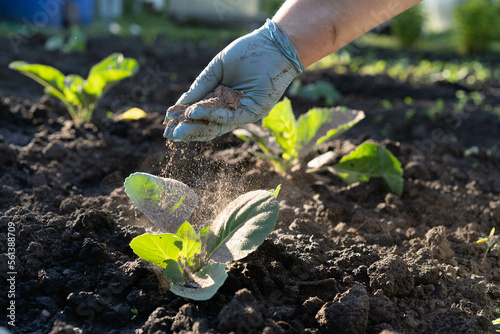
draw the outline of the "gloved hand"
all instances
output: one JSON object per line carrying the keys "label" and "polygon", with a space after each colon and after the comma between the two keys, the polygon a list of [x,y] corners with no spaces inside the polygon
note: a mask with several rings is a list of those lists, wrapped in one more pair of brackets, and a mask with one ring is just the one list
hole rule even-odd
{"label": "gloved hand", "polygon": [[249,34],[234,41],[215,57],[193,83],[188,91],[182,95],[176,104],[191,105],[201,100],[219,85],[226,86],[244,93],[244,97],[240,101],[242,106],[235,110],[223,109],[206,106],[196,106],[188,107],[185,112],[172,108],[173,112],[167,112],[165,121],[186,117],[191,120],[204,121],[192,123],[188,122],[171,122],[171,126],[167,126],[163,137],[176,141],[207,141],[233,130],[241,125],[254,122],[266,116],[271,109],[276,104],[292,81],[304,68],[292,43],[278,25],[269,19],[262,27]]}

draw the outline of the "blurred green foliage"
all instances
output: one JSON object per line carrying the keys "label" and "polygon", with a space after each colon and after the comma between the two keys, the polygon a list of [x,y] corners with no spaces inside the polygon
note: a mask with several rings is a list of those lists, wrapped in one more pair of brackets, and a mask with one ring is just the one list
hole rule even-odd
{"label": "blurred green foliage", "polygon": [[318,80],[312,83],[304,85],[300,80],[294,80],[289,89],[289,94],[292,96],[296,96],[316,102],[321,102],[328,106],[333,106],[337,104],[342,99],[342,95],[338,91],[332,84],[326,81],[322,80]]}
{"label": "blurred green foliage", "polygon": [[52,51],[59,50],[63,52],[68,54],[80,52],[85,52],[87,47],[87,35],[81,27],[77,25],[73,25],[68,28],[68,32],[64,31],[64,30],[57,34],[51,36],[45,41],[44,48],[48,51]]}
{"label": "blurred green foliage", "polygon": [[261,1],[261,12],[270,16],[274,15],[284,2],[286,0],[267,0],[265,1]]}
{"label": "blurred green foliage", "polygon": [[454,15],[459,46],[459,50],[464,53],[484,53],[490,51],[491,43],[495,37],[498,37],[500,25],[497,18],[500,16],[500,7],[498,3],[490,0],[466,0],[455,7]]}
{"label": "blurred green foliage", "polygon": [[332,68],[336,73],[342,74],[350,72],[355,74],[372,76],[377,75],[384,74],[402,82],[417,83],[432,83],[438,81],[446,81],[452,83],[458,83],[469,86],[490,80],[500,80],[500,69],[495,66],[490,66],[477,60],[459,61],[425,60],[413,60],[409,58],[405,54],[389,60],[381,59],[375,54],[368,53],[363,55],[353,56],[353,53],[345,49],[330,55],[324,58],[307,68],[307,70],[319,70],[328,68]]}
{"label": "blurred green foliage", "polygon": [[390,25],[391,33],[397,38],[399,42],[402,47],[409,47],[413,45],[420,37],[422,30],[422,25],[424,21],[424,17],[422,9],[422,6],[419,4],[394,17],[391,21]]}

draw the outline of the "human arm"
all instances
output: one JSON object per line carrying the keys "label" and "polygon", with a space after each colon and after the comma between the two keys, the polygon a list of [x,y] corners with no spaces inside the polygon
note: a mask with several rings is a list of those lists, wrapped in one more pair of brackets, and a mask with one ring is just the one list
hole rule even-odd
{"label": "human arm", "polygon": [[420,2],[420,0],[311,0],[287,0],[273,17],[273,21],[277,23],[290,39],[295,47],[303,65],[306,67],[341,48],[363,34]]}
{"label": "human arm", "polygon": [[[303,68],[336,51],[359,36],[421,1],[419,0],[371,0],[287,0],[270,22],[259,29],[235,41],[218,54],[198,77],[187,92],[183,94],[176,104],[192,105],[183,111],[176,108],[167,110],[166,122],[183,117],[182,121],[168,123],[164,134],[166,138],[176,141],[195,140],[204,141],[209,140],[228,132],[244,124],[254,122],[264,117],[280,98],[288,86]],[[196,102],[201,100],[218,85],[222,85],[241,91],[245,96],[241,101],[241,107],[235,110],[197,106]]]}

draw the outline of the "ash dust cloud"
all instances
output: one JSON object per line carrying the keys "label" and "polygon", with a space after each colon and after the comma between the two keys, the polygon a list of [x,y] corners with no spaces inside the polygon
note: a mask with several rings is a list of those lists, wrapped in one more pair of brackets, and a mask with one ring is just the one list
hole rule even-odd
{"label": "ash dust cloud", "polygon": [[199,204],[188,221],[198,229],[216,217],[228,204],[239,196],[248,191],[251,186],[244,178],[244,174],[237,166],[229,164],[222,159],[213,159],[211,152],[217,151],[217,145],[214,141],[208,142],[179,142],[167,141],[166,148],[165,164],[161,170],[159,176],[174,179],[184,183],[194,190],[199,197]]}
{"label": "ash dust cloud", "polygon": [[[214,157],[215,153],[223,147],[217,147],[220,140],[216,139],[208,142],[175,142],[167,140],[166,164],[161,171],[160,176],[174,179],[183,182],[193,189],[200,199],[198,205],[191,218],[190,223],[198,227],[215,218],[215,216],[225,208],[227,204],[245,192],[250,185],[246,183],[243,173],[233,164],[229,164],[225,158]],[[245,97],[242,92],[223,86],[218,86],[202,100],[190,106],[186,105],[174,105],[167,110],[167,114],[181,112],[175,119],[166,124],[171,127],[180,123],[195,123],[200,121],[188,120],[185,114],[188,107],[202,107],[211,110],[222,109],[235,111],[242,107],[241,100]]]}

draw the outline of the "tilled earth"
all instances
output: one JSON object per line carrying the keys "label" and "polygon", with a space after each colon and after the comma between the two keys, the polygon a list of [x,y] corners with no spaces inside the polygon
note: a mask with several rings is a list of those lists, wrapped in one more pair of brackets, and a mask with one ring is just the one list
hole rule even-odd
{"label": "tilled earth", "polygon": [[[209,143],[166,143],[162,137],[164,114],[217,51],[202,44],[181,44],[159,39],[149,46],[134,38],[91,38],[87,53],[71,56],[43,50],[43,37],[33,37],[16,51],[11,47],[0,55],[0,231],[2,287],[0,325],[15,333],[373,333],[494,333],[492,322],[500,305],[499,254],[494,249],[483,262],[484,250],[474,243],[500,224],[500,123],[498,117],[469,102],[462,110],[454,110],[455,92],[465,87],[440,82],[430,85],[408,85],[383,76],[370,77],[321,71],[301,75],[305,83],[321,79],[333,83],[343,95],[342,104],[365,111],[367,118],[341,138],[322,146],[315,154],[333,149],[340,157],[367,139],[383,144],[403,163],[405,184],[402,198],[389,194],[381,178],[349,186],[331,174],[311,175],[300,169],[283,178],[248,152],[255,148],[230,134]],[[275,230],[255,253],[230,265],[228,280],[210,301],[194,302],[176,296],[162,287],[152,267],[136,257],[127,244],[135,237],[150,227],[146,217],[136,210],[123,191],[123,179],[136,170],[177,179],[191,186],[202,199],[193,222],[207,220],[238,195],[254,189],[271,189],[282,183],[279,218]],[[5,68],[10,61],[20,59],[57,66],[64,72],[85,75],[91,64],[116,51],[140,60],[142,70],[136,77],[118,84],[100,105],[91,124],[74,125],[60,102],[42,95],[42,88],[31,80]],[[15,230],[15,327],[8,326],[5,312],[8,299],[7,234],[10,228]],[[104,116],[105,110],[122,111],[135,105],[148,111],[148,117],[139,121],[115,123]],[[485,94],[484,104],[500,105],[499,84],[486,83],[474,88]],[[426,113],[438,97],[444,99],[447,111],[431,120]],[[321,103],[291,98],[297,114]],[[410,107],[402,101],[407,95],[415,100]],[[390,110],[381,105],[382,98],[392,102]],[[406,117],[409,107],[415,109],[413,117]]]}

